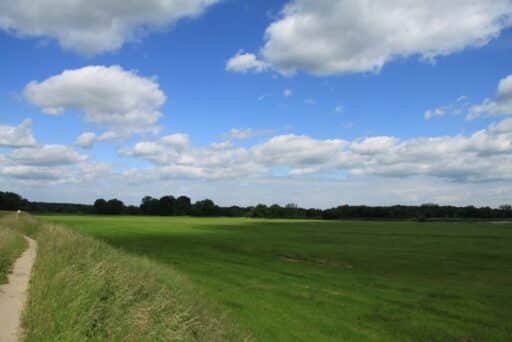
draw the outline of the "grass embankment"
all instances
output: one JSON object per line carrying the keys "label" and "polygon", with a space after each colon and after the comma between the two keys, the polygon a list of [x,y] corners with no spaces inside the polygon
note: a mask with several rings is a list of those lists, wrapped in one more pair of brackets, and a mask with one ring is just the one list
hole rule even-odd
{"label": "grass embankment", "polygon": [[210,341],[243,340],[244,338],[234,325],[205,302],[186,279],[172,269],[150,260],[127,254],[93,238],[49,224],[41,224],[26,215],[23,219],[23,230],[38,241],[38,253],[29,290],[29,299],[24,313],[25,341],[146,341],[197,340]]}
{"label": "grass embankment", "polygon": [[0,212],[0,284],[3,284],[7,282],[7,276],[16,260],[28,246],[28,245],[22,235],[15,231],[16,223],[14,217],[8,217],[5,212]]}
{"label": "grass embankment", "polygon": [[195,218],[52,216],[45,219],[67,224],[74,229],[100,238],[119,248],[137,255],[148,256],[184,273],[244,326],[252,331],[254,337],[263,341],[357,341],[361,340],[396,341],[512,341],[512,260],[512,224],[468,223],[433,223],[399,222],[268,220],[213,218]]}

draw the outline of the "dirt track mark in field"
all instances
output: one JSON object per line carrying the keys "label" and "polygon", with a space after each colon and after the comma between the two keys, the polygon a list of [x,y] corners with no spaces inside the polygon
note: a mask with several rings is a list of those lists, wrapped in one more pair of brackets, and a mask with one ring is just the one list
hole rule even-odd
{"label": "dirt track mark in field", "polygon": [[26,301],[28,284],[31,276],[32,267],[36,258],[37,243],[32,239],[25,237],[29,244],[28,248],[16,261],[13,268],[13,272],[8,277],[8,283],[0,286],[0,342],[8,342],[17,341],[21,333],[21,316],[24,305]]}

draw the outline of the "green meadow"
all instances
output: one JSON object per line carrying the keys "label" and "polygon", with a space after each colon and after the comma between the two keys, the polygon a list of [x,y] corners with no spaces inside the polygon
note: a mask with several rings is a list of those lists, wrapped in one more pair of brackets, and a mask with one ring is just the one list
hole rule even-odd
{"label": "green meadow", "polygon": [[41,216],[43,220],[58,223],[84,234],[95,237],[120,250],[136,256],[141,256],[184,275],[197,289],[197,295],[205,297],[256,340],[269,341],[412,340],[503,341],[512,340],[512,224],[472,223],[440,223],[349,221],[265,220],[234,218],[68,216]]}

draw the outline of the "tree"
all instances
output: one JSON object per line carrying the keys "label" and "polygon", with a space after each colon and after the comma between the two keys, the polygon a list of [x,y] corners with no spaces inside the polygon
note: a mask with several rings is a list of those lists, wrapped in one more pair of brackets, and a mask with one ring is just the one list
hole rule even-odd
{"label": "tree", "polygon": [[181,196],[176,199],[175,206],[175,215],[186,215],[190,213],[191,207],[191,201],[189,197],[183,196]]}
{"label": "tree", "polygon": [[262,204],[258,204],[253,210],[252,212],[252,216],[255,217],[261,218],[269,216],[268,215],[268,209],[266,205]]}
{"label": "tree", "polygon": [[501,213],[501,217],[506,218],[512,218],[512,205],[504,204],[506,205],[501,205],[499,208],[502,214]]}
{"label": "tree", "polygon": [[201,216],[215,216],[216,212],[216,207],[213,201],[209,199],[206,199],[201,201],[197,201],[194,205],[196,215]]}
{"label": "tree", "polygon": [[278,218],[283,217],[284,212],[282,208],[277,204],[272,204],[268,209],[267,213],[268,217],[274,218]]}
{"label": "tree", "polygon": [[285,217],[290,218],[298,217],[298,205],[294,203],[290,203],[285,206]]}
{"label": "tree", "polygon": [[106,210],[108,214],[113,215],[118,215],[122,213],[123,213],[125,207],[123,202],[117,199],[112,199],[107,202],[107,207],[106,205],[107,210]]}
{"label": "tree", "polygon": [[125,210],[128,215],[139,215],[141,212],[140,208],[138,206],[130,205],[126,207]]}
{"label": "tree", "polygon": [[160,215],[167,216],[174,215],[175,213],[175,205],[176,199],[172,196],[165,196],[160,198],[159,203],[159,207]]}
{"label": "tree", "polygon": [[506,204],[502,205],[499,208],[500,210],[509,212],[512,211],[512,205]]}
{"label": "tree", "polygon": [[19,195],[15,193],[9,192],[0,192],[0,209],[3,210],[28,210],[30,206],[30,202]]}
{"label": "tree", "polygon": [[107,212],[107,201],[102,198],[98,199],[94,202],[95,213],[96,212],[98,214],[106,214]]}
{"label": "tree", "polygon": [[160,201],[150,196],[145,196],[142,200],[140,207],[141,211],[146,215],[158,215],[160,211],[159,206],[160,208]]}

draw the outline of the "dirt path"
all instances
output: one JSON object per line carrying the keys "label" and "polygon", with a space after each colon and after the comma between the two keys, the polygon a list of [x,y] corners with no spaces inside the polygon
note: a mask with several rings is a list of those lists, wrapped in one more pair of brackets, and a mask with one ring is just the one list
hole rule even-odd
{"label": "dirt path", "polygon": [[8,283],[0,286],[0,342],[12,342],[17,341],[21,331],[21,313],[27,297],[27,291],[32,269],[36,255],[37,243],[32,239],[25,237],[29,244],[28,249],[18,258],[13,267],[13,271],[8,277]]}

